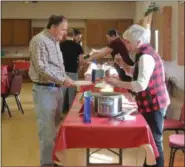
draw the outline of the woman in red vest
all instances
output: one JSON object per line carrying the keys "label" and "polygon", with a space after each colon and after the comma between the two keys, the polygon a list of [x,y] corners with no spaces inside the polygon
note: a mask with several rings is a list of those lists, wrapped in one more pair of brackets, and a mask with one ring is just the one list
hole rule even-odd
{"label": "woman in red vest", "polygon": [[[134,93],[135,95],[138,107],[138,111],[143,115],[151,129],[157,147],[159,152],[159,156],[156,160],[156,164],[155,167],[164,167],[163,142],[163,130],[164,116],[166,112],[167,107],[170,102],[165,82],[165,77],[163,65],[162,61],[158,53],[154,50],[150,44],[150,33],[144,28],[140,26],[135,24],[128,28],[123,35],[125,45],[132,56],[135,60],[135,65],[133,69],[126,64],[123,60],[119,54],[115,58],[115,62],[122,68],[133,76],[133,81],[129,82],[125,82],[114,78],[106,78],[106,81],[113,86],[120,87],[128,89]],[[144,164],[145,167],[148,165]]]}

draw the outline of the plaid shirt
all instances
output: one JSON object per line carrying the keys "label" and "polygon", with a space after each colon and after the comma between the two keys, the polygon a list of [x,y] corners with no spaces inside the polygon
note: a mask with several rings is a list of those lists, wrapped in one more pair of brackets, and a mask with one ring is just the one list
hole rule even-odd
{"label": "plaid shirt", "polygon": [[137,80],[138,74],[138,65],[139,59],[144,55],[142,54],[147,54],[151,55],[154,59],[155,63],[155,67],[151,77],[150,78],[148,86],[146,89],[146,90],[139,92],[136,94],[136,100],[138,105],[138,109],[140,113],[147,112],[158,111],[159,109],[166,108],[170,103],[170,101],[166,86],[165,82],[165,78],[163,66],[162,61],[160,57],[156,51],[148,44],[144,44],[140,49],[140,54],[139,52],[136,56],[136,62],[135,66],[134,77],[133,75],[134,80]]}
{"label": "plaid shirt", "polygon": [[63,83],[66,76],[65,74],[65,70],[63,62],[63,58],[62,53],[59,46],[59,42],[54,39],[49,33],[47,29],[44,29],[44,30],[32,38],[29,48],[30,54],[30,64],[29,75],[30,77],[33,82],[46,83],[52,83],[61,84]]}

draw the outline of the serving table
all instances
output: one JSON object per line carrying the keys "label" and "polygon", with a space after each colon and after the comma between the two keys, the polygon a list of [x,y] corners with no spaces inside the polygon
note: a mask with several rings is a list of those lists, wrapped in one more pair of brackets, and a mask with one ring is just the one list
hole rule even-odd
{"label": "serving table", "polygon": [[[99,164],[91,164],[89,160],[90,157],[93,152],[90,152],[90,148],[97,148],[101,149],[106,148],[110,151],[113,152],[119,156],[119,163],[116,165],[122,165],[122,148],[128,148],[143,147],[146,152],[146,162],[149,166],[156,163],[155,159],[159,154],[149,127],[143,116],[140,114],[134,114],[135,119],[133,120],[119,121],[111,118],[99,117],[92,115],[91,119],[91,123],[87,124],[83,123],[83,118],[81,115],[83,108],[83,103],[80,101],[82,94],[80,91],[76,96],[72,105],[67,115],[61,124],[60,124],[56,138],[55,145],[53,152],[53,158],[52,156],[54,162],[60,162],[60,164],[64,164],[65,158],[62,158],[64,154],[66,149],[82,148],[86,149],[86,166],[93,165],[101,165]],[[119,152],[116,152],[109,148],[115,148],[119,149]],[[129,92],[124,92],[124,96],[130,96]],[[116,90],[119,91],[119,89]]]}

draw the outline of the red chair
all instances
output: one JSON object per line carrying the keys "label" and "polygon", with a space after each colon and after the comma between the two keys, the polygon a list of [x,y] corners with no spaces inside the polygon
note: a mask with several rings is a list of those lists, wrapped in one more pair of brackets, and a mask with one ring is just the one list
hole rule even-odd
{"label": "red chair", "polygon": [[1,94],[6,93],[8,91],[9,85],[8,75],[1,75]]}
{"label": "red chair", "polygon": [[6,97],[9,92],[10,86],[10,85],[12,78],[13,74],[11,73],[7,73],[7,74],[6,76],[2,76],[1,81],[1,91],[2,105],[1,112],[4,113],[5,111],[6,108],[10,117],[11,117],[11,113],[8,105],[4,97]]}
{"label": "red chair", "polygon": [[172,134],[174,135],[170,135],[169,138],[169,143],[171,150],[170,156],[169,167],[173,167],[174,164],[175,154],[178,150],[182,150],[184,154],[185,150],[184,139],[184,134]]}
{"label": "red chair", "polygon": [[10,74],[12,75],[9,75],[10,84],[9,91],[7,93],[1,94],[2,100],[2,113],[3,113],[5,108],[9,109],[8,110],[9,115],[11,118],[11,113],[10,111],[7,103],[6,100],[7,97],[14,96],[19,110],[20,111],[21,111],[23,115],[24,113],[24,111],[21,104],[19,97],[20,91],[21,93],[22,83],[22,76],[20,75],[16,75]]}
{"label": "red chair", "polygon": [[8,65],[1,65],[1,75],[7,75],[8,73]]}
{"label": "red chair", "polygon": [[164,127],[163,131],[176,131],[177,134],[179,130],[180,131],[184,131],[185,130],[184,117],[184,103],[181,110],[181,112],[180,119],[178,120],[167,118],[164,120]]}

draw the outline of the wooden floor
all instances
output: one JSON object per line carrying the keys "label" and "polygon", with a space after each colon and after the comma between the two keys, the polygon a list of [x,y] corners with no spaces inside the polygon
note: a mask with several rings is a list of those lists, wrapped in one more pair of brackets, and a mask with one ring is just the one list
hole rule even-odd
{"label": "wooden floor", "polygon": [[[20,97],[25,113],[23,116],[18,110],[13,98],[8,99],[8,103],[12,112],[12,118],[9,117],[6,111],[2,116],[2,166],[39,166],[39,145],[38,140],[36,119],[32,99],[31,83],[27,83],[23,85],[22,93]],[[123,149],[123,165],[132,166],[141,166],[143,162],[145,154],[144,150],[135,148],[136,149]],[[72,150],[67,153],[66,160],[66,165],[71,166],[80,166],[85,165],[85,152],[82,148],[77,150]],[[102,150],[96,154],[91,158],[91,162],[111,162],[116,161],[116,157],[110,153],[106,150]],[[164,142],[165,162],[165,166],[168,166],[169,158],[170,151],[168,145],[168,137],[169,133],[164,133]],[[184,155],[182,152],[178,152],[175,161],[175,167],[184,166]],[[76,157],[76,153],[81,154]]]}

